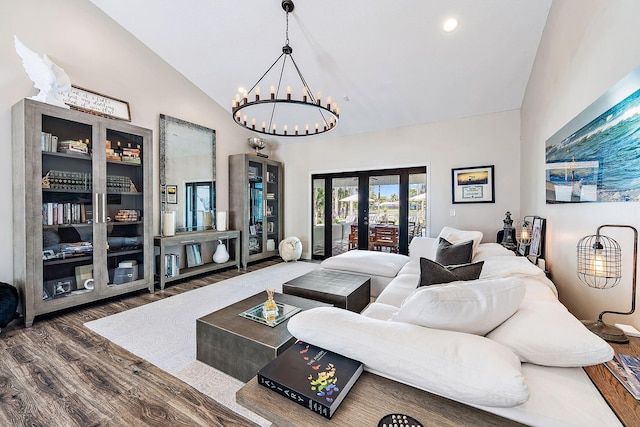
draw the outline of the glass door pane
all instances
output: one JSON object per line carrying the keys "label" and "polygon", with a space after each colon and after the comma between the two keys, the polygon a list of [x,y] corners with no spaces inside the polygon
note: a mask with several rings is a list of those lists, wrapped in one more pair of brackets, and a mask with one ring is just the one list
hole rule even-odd
{"label": "glass door pane", "polygon": [[144,179],[142,159],[143,143],[143,137],[107,128],[106,135],[106,192],[100,202],[105,216],[107,231],[107,256],[108,286],[114,286],[121,285],[145,278],[144,257],[144,226],[143,215],[152,213],[144,213]]}
{"label": "glass door pane", "polygon": [[359,179],[356,177],[342,177],[340,178],[333,178],[331,182],[332,188],[332,212],[330,237],[331,243],[331,255],[334,256],[352,249],[357,249],[358,205],[358,187]]}
{"label": "glass door pane", "polygon": [[92,283],[86,281],[93,278],[94,210],[93,198],[94,188],[92,174],[93,169],[92,150],[92,126],[48,116],[42,116],[42,133],[41,137],[42,161],[42,256],[43,269],[42,298],[45,302],[94,290]]}
{"label": "glass door pane", "polygon": [[312,236],[312,245],[313,255],[323,257],[325,254],[325,241],[324,237],[325,221],[324,215],[325,209],[325,179],[313,179],[312,188],[313,199],[312,203],[312,225],[313,229]]}
{"label": "glass door pane", "polygon": [[399,253],[400,213],[400,175],[381,175],[369,177],[369,191],[370,195],[368,224],[369,230],[369,250]]}
{"label": "glass door pane", "polygon": [[409,235],[409,244],[415,236],[426,236],[426,213],[427,201],[426,197],[427,193],[426,182],[426,174],[422,173],[409,175],[409,215],[408,219]]}
{"label": "glass door pane", "polygon": [[264,208],[263,165],[260,163],[249,161],[248,171],[249,185],[249,234],[248,245],[249,255],[258,254],[263,251],[263,216]]}
{"label": "glass door pane", "polygon": [[281,196],[279,193],[279,182],[278,184],[279,169],[277,165],[271,165],[267,164],[266,178],[267,188],[265,213],[266,221],[266,238],[267,236],[266,247],[266,251],[275,251],[279,246],[279,220],[281,213],[279,210],[279,204],[278,202]]}

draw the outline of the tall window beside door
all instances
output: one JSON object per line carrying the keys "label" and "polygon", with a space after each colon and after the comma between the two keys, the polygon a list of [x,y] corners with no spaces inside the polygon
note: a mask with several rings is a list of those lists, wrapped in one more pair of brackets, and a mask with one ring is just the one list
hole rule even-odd
{"label": "tall window beside door", "polygon": [[312,229],[313,258],[321,259],[351,250],[371,250],[406,254],[412,238],[426,233],[427,219],[427,167],[362,171],[312,175]]}

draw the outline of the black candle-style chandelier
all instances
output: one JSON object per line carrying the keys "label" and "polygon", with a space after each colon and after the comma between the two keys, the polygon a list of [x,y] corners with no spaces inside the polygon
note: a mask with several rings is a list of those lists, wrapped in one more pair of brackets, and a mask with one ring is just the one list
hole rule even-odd
{"label": "black candle-style chandelier", "polygon": [[[294,3],[290,0],[283,0],[281,5],[286,14],[286,41],[281,53],[276,60],[252,87],[247,91],[237,94],[232,103],[232,114],[235,122],[239,125],[256,132],[269,135],[291,137],[297,137],[321,134],[332,130],[336,127],[339,116],[339,107],[328,97],[323,101],[320,91],[314,96],[293,57],[288,34],[289,13],[294,10]],[[293,68],[300,81],[301,98],[296,98],[292,93],[292,88],[289,83],[283,91],[282,86],[283,77],[288,62],[292,63],[288,68]],[[282,64],[277,85],[270,85],[270,95],[261,98],[260,83],[282,59]]]}

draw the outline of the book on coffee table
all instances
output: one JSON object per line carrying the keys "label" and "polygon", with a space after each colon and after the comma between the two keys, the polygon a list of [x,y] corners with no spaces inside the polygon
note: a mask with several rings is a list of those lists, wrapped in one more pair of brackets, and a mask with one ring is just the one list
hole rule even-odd
{"label": "book on coffee table", "polygon": [[333,416],[336,410],[363,371],[362,363],[335,353],[314,346],[298,340],[294,345],[290,347],[264,367],[258,371],[257,379],[259,384],[329,419]]}
{"label": "book on coffee table", "polygon": [[633,396],[635,399],[640,400],[640,358],[629,355],[615,353],[613,360],[603,363],[611,372]]}

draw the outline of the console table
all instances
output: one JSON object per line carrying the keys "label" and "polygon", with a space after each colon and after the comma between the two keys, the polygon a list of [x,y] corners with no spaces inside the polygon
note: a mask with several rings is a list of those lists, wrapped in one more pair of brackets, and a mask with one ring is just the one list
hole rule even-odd
{"label": "console table", "polygon": [[[167,283],[200,274],[232,266],[236,266],[240,270],[240,231],[236,230],[221,231],[211,230],[205,230],[196,232],[182,233],[171,236],[158,236],[154,237],[154,247],[159,249],[159,253],[156,264],[156,272],[155,276],[162,291]],[[225,243],[230,256],[229,261],[224,263],[214,263],[210,257],[205,261],[203,258],[203,264],[191,267],[181,267],[178,275],[171,277],[165,277],[166,266],[165,263],[165,255],[169,253],[177,253],[186,259],[186,246],[192,244],[199,244],[218,241],[222,239]],[[178,249],[168,250],[170,248],[176,248]]]}
{"label": "console table", "polygon": [[[633,397],[624,387],[602,363],[597,365],[585,367],[584,369],[598,390],[614,412],[625,426],[640,426],[640,402]],[[629,343],[622,344],[614,343],[610,343],[616,353],[628,354],[635,356],[640,356],[640,338],[634,337],[630,337]]]}

